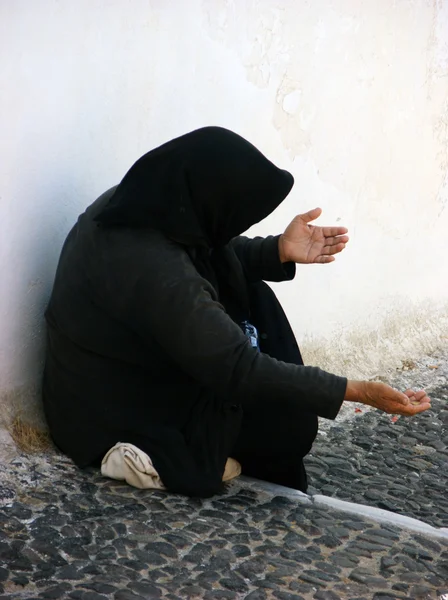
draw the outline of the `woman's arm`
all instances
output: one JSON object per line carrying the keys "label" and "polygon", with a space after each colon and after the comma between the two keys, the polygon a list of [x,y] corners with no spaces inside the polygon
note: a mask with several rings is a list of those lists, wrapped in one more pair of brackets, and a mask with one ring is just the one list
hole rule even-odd
{"label": "woman's arm", "polygon": [[[259,402],[270,402],[274,410],[287,410],[290,403],[300,403],[304,409],[326,418],[336,418],[346,390],[346,379],[323,371],[316,367],[307,367],[284,363],[255,350],[237,324],[233,322],[217,299],[214,288],[200,276],[182,246],[168,240],[156,232],[132,232],[126,240],[111,240],[111,246],[125,249],[121,257],[114,257],[113,267],[107,270],[114,279],[113,290],[101,302],[108,302],[116,317],[144,341],[159,344],[181,369],[201,384],[213,390],[218,395],[255,408]],[[108,235],[124,236],[129,235],[124,231]]]}
{"label": "woman's arm", "polygon": [[295,264],[292,262],[281,261],[279,251],[279,240],[280,236],[274,236],[250,238],[243,236],[238,236],[230,242],[242,265],[246,277],[249,282],[254,283],[261,281],[269,281],[274,282],[289,281],[294,279],[296,270]]}
{"label": "woman's arm", "polygon": [[314,263],[324,264],[335,261],[334,255],[342,251],[348,241],[347,229],[343,227],[320,227],[309,224],[321,215],[321,209],[317,208],[301,215],[296,216],[286,229],[284,233],[278,236],[258,237],[252,239],[242,236],[232,239],[231,244],[243,267],[248,282],[267,281],[279,282],[293,279],[295,275],[295,263],[309,264]]}
{"label": "woman's arm", "polygon": [[[109,292],[103,300],[117,319],[134,330],[135,334],[152,345],[157,342],[179,367],[202,385],[213,390],[217,395],[255,409],[260,402],[269,402],[274,410],[283,411],[286,416],[291,403],[300,403],[304,409],[325,418],[334,419],[344,399],[369,404],[387,412],[412,415],[427,409],[429,400],[423,392],[404,395],[381,383],[371,382],[353,382],[315,367],[299,366],[282,362],[255,350],[241,330],[230,318],[216,298],[214,288],[199,275],[184,249],[157,232],[123,232],[108,235],[129,236],[126,240],[111,239],[112,248],[122,247],[124,251],[114,257],[108,270]],[[419,406],[413,405],[414,397]]]}

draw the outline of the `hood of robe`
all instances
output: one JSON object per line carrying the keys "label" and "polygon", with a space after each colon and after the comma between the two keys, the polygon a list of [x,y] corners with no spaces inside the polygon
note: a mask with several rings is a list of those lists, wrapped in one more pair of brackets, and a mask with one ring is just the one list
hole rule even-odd
{"label": "hood of robe", "polygon": [[216,248],[225,246],[229,241],[266,217],[287,197],[294,183],[293,175],[278,168],[250,143],[236,133],[220,127],[204,127],[177,138],[145,154],[132,166],[116,189],[108,204],[96,217],[96,221],[106,226],[149,227],[157,229],[178,242],[188,245]]}

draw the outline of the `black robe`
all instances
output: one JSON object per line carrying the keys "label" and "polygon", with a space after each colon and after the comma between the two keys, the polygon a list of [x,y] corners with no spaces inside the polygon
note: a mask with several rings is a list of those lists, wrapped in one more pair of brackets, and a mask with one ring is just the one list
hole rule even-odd
{"label": "black robe", "polygon": [[97,463],[116,442],[131,442],[148,453],[168,490],[190,495],[209,496],[220,491],[225,462],[235,448],[241,428],[243,413],[253,413],[262,408],[287,418],[293,405],[307,413],[333,419],[339,411],[346,390],[346,379],[324,372],[318,368],[301,366],[300,353],[286,318],[274,295],[262,281],[279,281],[293,279],[295,265],[281,265],[278,254],[278,238],[234,238],[225,247],[239,266],[238,275],[244,279],[251,318],[260,331],[261,352],[257,351],[221,302],[219,281],[204,276],[204,257],[196,262],[190,245],[146,224],[111,227],[98,226],[98,221],[116,197],[115,187],[102,196],[82,214],[64,244],[46,317],[48,329],[48,343],[43,385],[44,408],[52,436],[57,446],[81,467]]}

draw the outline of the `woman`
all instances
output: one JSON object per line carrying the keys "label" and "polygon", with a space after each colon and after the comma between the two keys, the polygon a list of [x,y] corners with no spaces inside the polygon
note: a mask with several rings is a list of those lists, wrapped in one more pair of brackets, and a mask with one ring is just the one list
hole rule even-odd
{"label": "woman", "polygon": [[114,450],[127,443],[157,482],[171,491],[207,497],[220,491],[228,457],[238,459],[245,474],[306,491],[307,483],[302,459],[309,451],[317,432],[317,416],[334,420],[344,400],[363,402],[392,413],[411,415],[427,409],[430,402],[424,392],[402,394],[381,383],[354,382],[303,364],[295,338],[275,295],[264,282],[293,280],[296,263],[329,263],[348,241],[345,228],[320,228],[307,225],[321,213],[318,209],[295,218],[282,236],[250,239],[237,236],[270,214],[285,198],[293,186],[293,175],[276,167],[246,140],[224,128],[205,127],[169,142],[138,159],[118,186],[105,193],[82,214],[64,244],[47,314],[48,346],[43,389],[45,411],[55,444],[81,467],[102,462],[105,472],[114,461],[127,458]]}

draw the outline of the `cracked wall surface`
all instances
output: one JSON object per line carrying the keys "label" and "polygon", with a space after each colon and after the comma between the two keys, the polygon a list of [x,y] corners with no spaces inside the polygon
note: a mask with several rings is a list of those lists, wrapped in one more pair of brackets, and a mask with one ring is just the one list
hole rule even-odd
{"label": "cracked wall surface", "polygon": [[0,6],[0,53],[9,59],[0,64],[1,161],[0,214],[4,227],[0,241],[2,292],[0,299],[0,393],[4,407],[36,407],[44,344],[43,315],[62,242],[80,212],[108,187],[116,184],[135,159],[152,147],[198,126],[214,124],[230,127],[249,139],[273,160],[293,173],[296,183],[287,201],[271,216],[249,233],[280,233],[294,215],[319,205],[325,210],[321,222],[343,224],[350,228],[351,242],[333,266],[299,266],[295,282],[274,286],[286,310],[308,362],[352,377],[370,377],[390,365],[448,343],[447,229],[448,225],[448,0],[399,0],[392,2],[345,0],[247,0],[193,0],[189,2],[80,0],[77,4],[46,0],[36,3],[20,0]]}

